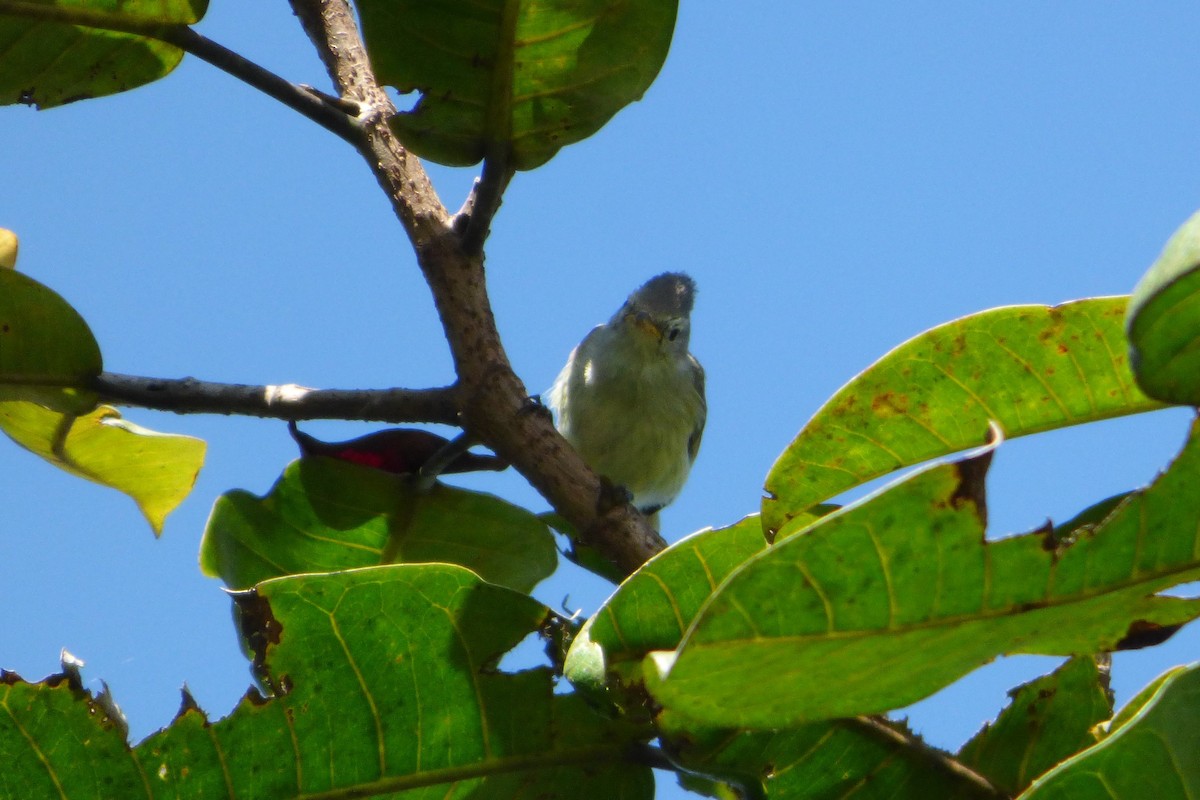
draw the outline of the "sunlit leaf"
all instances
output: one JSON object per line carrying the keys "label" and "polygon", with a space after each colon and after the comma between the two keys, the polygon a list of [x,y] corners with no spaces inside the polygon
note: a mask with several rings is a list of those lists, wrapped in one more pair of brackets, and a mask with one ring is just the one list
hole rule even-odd
{"label": "sunlit leaf", "polygon": [[15,268],[19,247],[19,241],[17,235],[11,230],[0,228],[0,268],[6,268],[11,269]]}
{"label": "sunlit leaf", "polygon": [[933,467],[826,517],[800,533],[751,558],[722,584],[693,622],[676,652],[651,653],[648,688],[665,707],[716,726],[782,727],[815,720],[886,711],[917,701],[997,656],[1018,653],[1068,655],[1157,644],[1200,613],[1200,601],[1156,595],[1171,586],[1200,578],[1200,491],[1200,438],[1194,434],[1173,465],[1146,490],[1132,495],[1099,524],[1062,537],[1041,532],[990,542],[984,540],[983,481],[988,455]]}
{"label": "sunlit leaf", "polygon": [[578,0],[569,4],[552,0],[487,0],[473,4],[451,0],[360,0],[357,4],[372,62],[380,81],[405,92],[421,91],[417,108],[394,117],[392,126],[405,145],[421,156],[449,165],[472,165],[488,155],[507,153],[511,167],[528,170],[545,162],[562,147],[592,135],[625,105],[640,98],[655,78],[667,55],[675,22],[678,0],[640,0],[634,3],[609,0]]}
{"label": "sunlit leaf", "polygon": [[1131,300],[1128,315],[1128,327],[1134,373],[1141,388],[1149,395],[1164,401],[1189,405],[1200,405],[1200,212],[1190,218],[1170,239],[1156,262],[1138,284]]}
{"label": "sunlit leaf", "polygon": [[0,402],[0,429],[19,444],[69,473],[118,490],[133,498],[157,536],[161,532],[166,516],[180,504],[191,491],[204,460],[205,442],[193,437],[154,432],[123,420],[116,409],[104,405],[83,416],[76,417],[55,412],[29,402]]}
{"label": "sunlit leaf", "polygon": [[0,0],[0,105],[23,103],[48,108],[79,100],[117,93],[148,83],[169,73],[182,59],[183,51],[149,36],[158,26],[196,23],[207,9],[207,0],[111,0],[102,4],[89,0]]}
{"label": "sunlit leaf", "polygon": [[242,490],[230,491],[217,500],[201,543],[201,566],[206,574],[223,579],[230,588],[247,588],[267,578],[299,573],[329,571],[391,563],[444,562],[467,566],[489,581],[525,592],[552,573],[557,564],[557,553],[552,533],[534,514],[489,495],[437,484],[427,493],[421,493],[404,477],[324,457],[312,457],[294,461],[266,497],[258,497]]}
{"label": "sunlit leaf", "polygon": [[820,409],[778,459],[767,478],[763,517],[765,530],[778,532],[789,519],[812,505],[894,470],[985,443],[990,422],[997,422],[1007,438],[1158,408],[1160,404],[1141,394],[1129,369],[1123,321],[1126,297],[1087,299],[1054,307],[1020,306],[993,309],[936,327],[897,347],[844,386]]}
{"label": "sunlit leaf", "polygon": [[1019,800],[1078,800],[1095,797],[1125,800],[1152,797],[1156,800],[1189,800],[1200,795],[1200,723],[1200,665],[1175,668],[1132,700],[1118,716],[1106,738],[1037,779]]}
{"label": "sunlit leaf", "polygon": [[[565,675],[572,683],[593,693],[604,693],[609,683],[609,672],[632,667],[633,674],[626,673],[620,684],[640,683],[641,658],[651,650],[673,648],[678,644],[692,618],[716,587],[734,568],[766,546],[761,534],[761,528],[756,514],[726,528],[701,531],[678,542],[653,558],[632,574],[586,623],[573,642],[565,663]],[[613,702],[621,702],[621,697],[612,697]]]}
{"label": "sunlit leaf", "polygon": [[1010,692],[1011,702],[993,723],[989,723],[964,746],[957,757],[959,761],[989,779],[994,786],[1011,795],[1016,795],[1026,788],[1032,780],[1065,759],[1096,743],[1098,737],[1092,728],[1112,716],[1112,696],[1109,690],[1107,669],[1101,670],[1093,657],[1084,656],[1070,659],[1051,674],[1040,677]]}
{"label": "sunlit leaf", "polygon": [[85,413],[95,406],[95,395],[86,387],[102,370],[101,354],[97,343],[83,318],[57,293],[28,277],[11,269],[0,269],[0,401],[29,400],[66,412]]}
{"label": "sunlit leaf", "polygon": [[226,718],[213,723],[187,698],[176,722],[129,751],[122,734],[98,717],[89,694],[56,678],[34,685],[6,672],[0,686],[0,758],[0,789],[20,787],[8,796],[116,798],[155,797],[245,797],[262,798],[394,796],[409,798],[479,797],[500,800],[537,797],[588,800],[639,800],[653,797],[651,770],[627,760],[634,734],[592,712],[578,697],[554,695],[553,676],[546,667],[508,674],[495,668],[497,659],[545,622],[549,610],[529,597],[484,582],[467,570],[447,565],[404,565],[274,579],[239,597],[248,636],[256,643],[259,674],[279,695],[267,700],[252,692]]}

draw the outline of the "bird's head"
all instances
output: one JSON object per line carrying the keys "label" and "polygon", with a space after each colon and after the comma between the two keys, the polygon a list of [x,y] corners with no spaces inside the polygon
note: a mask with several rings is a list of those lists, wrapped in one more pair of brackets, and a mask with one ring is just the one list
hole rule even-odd
{"label": "bird's head", "polygon": [[646,342],[656,348],[670,352],[687,353],[690,334],[690,315],[694,302],[695,282],[684,273],[664,273],[649,280],[632,294],[613,320],[613,324],[622,324],[644,337]]}

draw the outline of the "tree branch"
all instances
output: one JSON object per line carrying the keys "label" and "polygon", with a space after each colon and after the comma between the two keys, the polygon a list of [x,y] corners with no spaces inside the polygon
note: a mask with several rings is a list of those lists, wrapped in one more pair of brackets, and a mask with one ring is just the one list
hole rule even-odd
{"label": "tree branch", "polygon": [[[394,108],[375,79],[348,0],[289,0],[321,56],[341,97],[367,104],[376,112],[360,117],[364,132],[359,148],[407,232],[437,307],[455,364],[462,424],[466,431],[511,464],[579,531],[581,538],[630,573],[666,545],[630,505],[607,505],[600,481],[555,429],[547,411],[530,400],[526,389],[512,369],[501,342],[487,294],[482,252],[468,251],[420,163],[397,140],[386,122]],[[477,201],[478,224],[485,230],[490,220],[485,205],[497,208],[504,181],[497,183],[485,173],[483,184],[496,185],[495,200]]]}
{"label": "tree branch", "polygon": [[459,424],[455,388],[362,390],[311,389],[293,384],[277,385],[253,385],[212,383],[191,378],[175,379],[146,378],[104,372],[94,380],[91,387],[103,402],[129,406],[136,406],[179,413],[199,413],[234,414],[291,420],[320,419],[340,419],[402,423],[430,423]]}

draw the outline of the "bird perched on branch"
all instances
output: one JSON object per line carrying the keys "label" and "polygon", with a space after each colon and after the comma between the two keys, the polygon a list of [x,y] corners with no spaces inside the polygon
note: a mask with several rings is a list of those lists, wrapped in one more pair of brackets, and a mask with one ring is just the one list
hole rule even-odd
{"label": "bird perched on branch", "polygon": [[690,317],[696,289],[694,281],[684,273],[666,273],[656,276],[634,292],[610,321],[593,329],[572,352],[548,395],[548,404],[555,413],[557,428],[595,472],[628,492],[631,503],[658,527],[657,512],[675,499],[685,482],[697,454],[706,419],[705,380],[701,364],[689,353]]}

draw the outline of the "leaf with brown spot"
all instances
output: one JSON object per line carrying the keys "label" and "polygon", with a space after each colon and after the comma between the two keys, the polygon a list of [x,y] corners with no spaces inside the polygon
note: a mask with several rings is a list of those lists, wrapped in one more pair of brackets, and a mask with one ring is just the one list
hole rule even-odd
{"label": "leaf with brown spot", "polygon": [[1043,531],[989,542],[985,538],[982,477],[990,451],[924,470],[821,519],[744,561],[709,597],[674,650],[651,653],[642,666],[648,690],[666,709],[720,727],[774,728],[831,718],[884,712],[919,700],[998,656],[1017,653],[1068,655],[1108,651],[1129,640],[1131,630],[1156,641],[1200,615],[1200,601],[1159,594],[1200,577],[1200,432],[1194,427],[1189,441],[1169,469],[1146,488],[1123,499],[1098,522],[1088,522],[1048,552]]}
{"label": "leaf with brown spot", "polygon": [[1129,368],[1122,320],[1126,297],[1086,299],[1058,306],[1018,306],[993,309],[936,327],[895,348],[844,386],[809,421],[775,463],[767,477],[762,512],[765,531],[778,531],[804,509],[889,472],[983,444],[990,423],[997,423],[1008,438],[1159,408],[1161,404],[1145,396],[1137,387]]}

